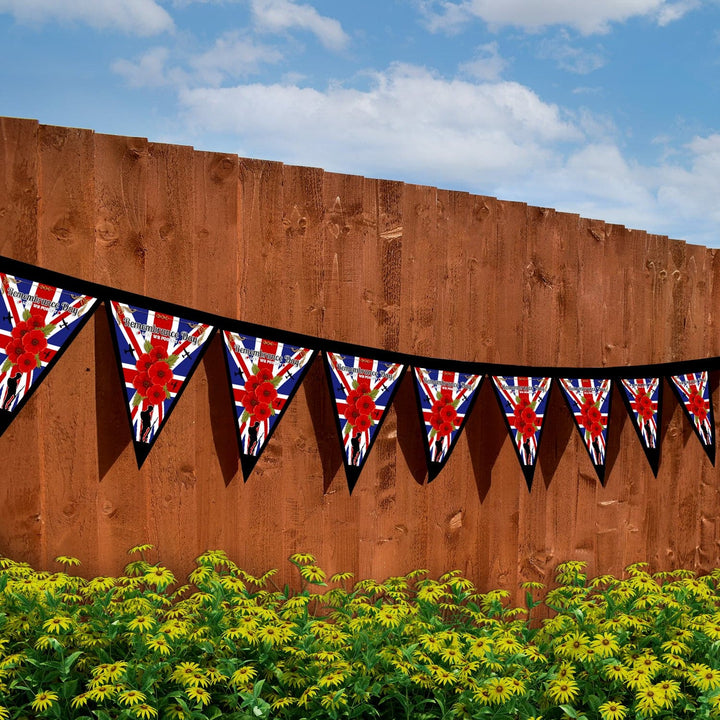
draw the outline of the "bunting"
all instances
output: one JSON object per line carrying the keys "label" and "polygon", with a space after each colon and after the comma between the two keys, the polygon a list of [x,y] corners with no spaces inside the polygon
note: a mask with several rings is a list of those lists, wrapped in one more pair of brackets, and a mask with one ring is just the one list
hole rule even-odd
{"label": "bunting", "polygon": [[76,293],[42,282],[0,272],[1,293],[0,324],[0,434],[6,429],[95,310],[97,299],[81,293]]}
{"label": "bunting", "polygon": [[667,377],[711,462],[715,458],[715,436],[709,372],[720,371],[720,356],[652,365],[597,368],[539,368],[427,358],[322,339],[205,313],[60,274],[0,256],[0,434],[6,429],[102,301],[106,305],[138,466],[142,465],[218,328],[221,332],[243,474],[247,480],[318,352],[322,352],[349,487],[352,492],[407,368],[412,366],[415,392],[423,428],[423,443],[430,481],[439,474],[453,451],[476,400],[484,376],[490,377],[527,484],[531,490],[552,382],[558,382],[601,482],[605,481],[607,439],[612,381],[616,383],[654,474],[658,472],[660,453],[661,377]]}
{"label": "bunting", "polygon": [[611,383],[610,379],[594,379],[588,378],[578,379],[560,378],[560,384],[586,448],[600,480],[604,484],[606,454],[607,428],[610,409],[610,395]]}
{"label": "bunting", "polygon": [[241,453],[241,462],[244,478],[247,479],[274,431],[308,368],[315,353],[307,348],[294,346],[254,336],[231,332],[226,330],[223,334],[226,364],[235,409],[237,437]]}
{"label": "bunting", "polygon": [[116,352],[122,378],[138,467],[141,467],[203,354],[207,342],[215,330],[207,324],[188,321],[174,315],[111,300],[108,306]]}
{"label": "bunting", "polygon": [[414,367],[415,384],[421,419],[424,429],[425,448],[429,474],[428,482],[432,481],[443,468],[463,429],[465,422],[474,402],[482,379],[480,375]]}
{"label": "bunting", "polygon": [[513,445],[521,465],[528,489],[531,490],[539,445],[551,382],[550,377],[492,376],[493,385],[513,441]]}
{"label": "bunting", "polygon": [[689,373],[670,376],[671,385],[675,391],[687,416],[690,421],[695,432],[712,463],[714,464],[715,454],[714,424],[712,406],[710,399],[709,378],[707,371]]}
{"label": "bunting", "polygon": [[343,459],[350,492],[352,492],[389,407],[405,369],[402,364],[385,362],[379,360],[328,352],[324,356],[331,394],[335,402],[336,420],[343,448]]}
{"label": "bunting", "polygon": [[660,419],[661,391],[660,378],[623,378],[620,383],[621,393],[634,427],[650,465],[654,475],[657,476],[659,464],[659,445],[658,432]]}

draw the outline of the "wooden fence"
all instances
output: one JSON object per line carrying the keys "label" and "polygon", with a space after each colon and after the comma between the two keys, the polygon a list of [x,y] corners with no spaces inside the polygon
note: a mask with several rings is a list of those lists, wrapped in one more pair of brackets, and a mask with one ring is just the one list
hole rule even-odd
{"label": "wooden fence", "polygon": [[[64,273],[218,314],[328,338],[423,355],[492,362],[589,366],[651,363],[720,355],[715,309],[720,306],[717,251],[570,214],[454,191],[339,174],[74,129],[45,126],[31,120],[0,119],[0,253]],[[655,570],[682,566],[705,570],[718,563],[719,472],[710,465],[672,393],[665,387],[660,473],[654,479],[619,397],[612,402],[606,487],[601,487],[557,389],[551,397],[532,493],[528,492],[495,398],[486,384],[445,471],[428,486],[411,378],[406,376],[353,495],[348,495],[321,362],[316,362],[247,484],[242,481],[219,337],[215,340],[142,469],[137,471],[105,314],[97,313],[0,441],[0,553],[52,570],[56,554],[78,555],[86,575],[120,572],[130,545],[153,542],[161,559],[181,575],[203,549],[221,548],[250,572],[281,567],[281,581],[294,579],[285,558],[295,551],[314,552],[325,569],[381,578],[423,566],[436,573],[456,567],[485,587],[548,579],[556,563],[571,558],[588,561],[591,572],[617,572],[633,561],[648,560]]]}

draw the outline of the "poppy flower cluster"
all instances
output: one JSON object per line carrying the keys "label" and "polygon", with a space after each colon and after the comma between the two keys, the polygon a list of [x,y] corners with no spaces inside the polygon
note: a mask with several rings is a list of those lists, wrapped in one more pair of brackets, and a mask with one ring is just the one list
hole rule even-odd
{"label": "poppy flower cluster", "polygon": [[519,400],[514,410],[514,427],[519,435],[521,435],[524,441],[530,440],[534,436],[538,429],[538,417],[530,402],[526,397]]}
{"label": "poppy flower cluster", "polygon": [[43,329],[45,325],[44,319],[39,314],[31,314],[27,319],[16,324],[12,330],[10,338],[5,349],[13,374],[18,370],[23,373],[30,373],[40,365],[39,354],[47,348],[48,343]]}
{"label": "poppy flower cluster", "polygon": [[365,379],[358,380],[358,386],[349,392],[346,399],[347,406],[345,411],[344,416],[350,426],[357,432],[366,432],[374,423],[373,414],[376,408],[376,404],[371,396],[370,383]]}
{"label": "poppy flower cluster", "polygon": [[272,371],[262,366],[252,375],[248,377],[241,395],[240,401],[248,415],[251,422],[266,420],[282,407],[282,402],[272,381],[273,375]]}
{"label": "poppy flower cluster", "polygon": [[698,391],[695,388],[691,393],[688,399],[687,406],[690,412],[702,423],[707,417],[708,411],[706,401]]}
{"label": "poppy flower cluster", "polygon": [[460,423],[456,410],[453,404],[452,397],[450,391],[446,390],[440,392],[439,398],[433,403],[429,422],[432,428],[438,436],[443,437],[447,436],[456,430]]}
{"label": "poppy flower cluster", "polygon": [[592,438],[594,439],[602,435],[603,429],[602,418],[602,414],[595,404],[595,401],[591,395],[585,395],[583,399],[583,403],[580,409],[581,417],[581,423],[584,429],[589,432]]}
{"label": "poppy flower cluster", "polygon": [[646,422],[653,418],[654,410],[654,406],[653,402],[644,389],[640,389],[637,393],[635,399],[632,404],[634,410],[642,420]]}
{"label": "poppy flower cluster", "polygon": [[136,363],[136,374],[132,382],[133,386],[140,397],[145,408],[151,405],[160,405],[167,399],[167,385],[173,380],[174,376],[166,350],[159,346],[153,346],[148,352],[141,354]]}

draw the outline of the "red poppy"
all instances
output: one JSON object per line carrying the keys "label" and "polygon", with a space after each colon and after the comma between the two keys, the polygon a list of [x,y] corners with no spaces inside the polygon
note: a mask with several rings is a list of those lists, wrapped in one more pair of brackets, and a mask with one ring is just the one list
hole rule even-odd
{"label": "red poppy", "polygon": [[37,363],[35,355],[31,353],[27,352],[19,357],[17,361],[17,369],[24,373],[30,373],[37,367]]}
{"label": "red poppy", "polygon": [[537,416],[534,410],[533,410],[529,405],[522,409],[521,413],[521,417],[524,422],[530,425],[535,426],[537,421]]}
{"label": "red poppy", "polygon": [[261,383],[271,380],[273,378],[273,374],[271,370],[265,367],[261,367],[255,375]]}
{"label": "red poppy", "polygon": [[251,414],[253,414],[255,408],[261,403],[254,393],[246,392],[244,397],[242,403],[245,409]]}
{"label": "red poppy", "polygon": [[46,323],[44,319],[41,315],[37,314],[31,314],[31,315],[26,322],[29,328],[34,329],[38,329],[44,327]]}
{"label": "red poppy", "polygon": [[245,391],[254,393],[255,389],[261,384],[261,381],[254,375],[247,378],[245,385]]}
{"label": "red poppy", "polygon": [[147,393],[147,401],[152,405],[160,405],[165,401],[166,397],[165,391],[163,387],[157,384],[153,384],[149,389]]}
{"label": "red poppy", "polygon": [[654,416],[654,411],[651,406],[645,407],[644,406],[639,408],[638,413],[641,418],[646,421],[650,420]]}
{"label": "red poppy", "polygon": [[522,410],[523,409],[530,406],[530,401],[526,398],[521,398],[518,402],[516,407]]}
{"label": "red poppy", "polygon": [[371,413],[375,410],[375,403],[371,397],[367,395],[363,395],[357,399],[356,404],[357,409],[359,410],[361,414],[369,415]]}
{"label": "red poppy", "polygon": [[154,363],[155,362],[149,353],[144,353],[139,356],[136,362],[136,368],[138,372],[147,372]]}
{"label": "red poppy", "polygon": [[253,415],[256,420],[264,421],[272,415],[272,412],[268,404],[260,403],[255,407]]}
{"label": "red poppy", "polygon": [[23,336],[22,341],[23,346],[27,352],[34,354],[38,354],[47,348],[47,340],[43,332],[37,329],[30,330]]}
{"label": "red poppy", "polygon": [[602,421],[602,415],[600,411],[597,407],[593,405],[587,409],[587,416],[591,422],[595,422],[596,423]]}
{"label": "red poppy", "polygon": [[367,378],[360,378],[357,382],[357,389],[361,391],[364,394],[370,392],[370,380]]}
{"label": "red poppy", "polygon": [[355,422],[354,426],[356,431],[363,432],[369,429],[372,425],[372,421],[368,415],[359,415]]}
{"label": "red poppy", "polygon": [[267,404],[271,403],[277,396],[277,392],[272,383],[266,381],[263,382],[256,388],[255,393],[260,401]]}
{"label": "red poppy", "polygon": [[457,417],[457,412],[452,405],[447,405],[441,409],[439,415],[442,420],[447,423],[454,424]]}
{"label": "red poppy", "polygon": [[442,437],[450,435],[455,429],[454,424],[447,422],[441,422],[438,431],[438,435]]}
{"label": "red poppy", "polygon": [[151,349],[149,354],[153,361],[156,362],[159,360],[167,359],[168,355],[166,349],[160,346],[155,346]]}
{"label": "red poppy", "polygon": [[173,379],[174,375],[172,370],[166,362],[159,360],[150,366],[148,373],[153,383],[163,386],[170,382]]}
{"label": "red poppy", "polygon": [[148,390],[154,385],[147,372],[140,372],[142,373],[137,373],[132,382],[133,386],[142,397],[147,397]]}
{"label": "red poppy", "polygon": [[357,420],[361,414],[358,409],[354,406],[350,406],[345,410],[344,415],[345,419],[351,424],[349,425],[355,425]]}
{"label": "red poppy", "polygon": [[354,406],[356,402],[360,397],[364,396],[363,392],[356,388],[351,390],[348,394],[346,399],[347,405]]}
{"label": "red poppy", "polygon": [[434,402],[431,408],[433,413],[439,413],[442,408],[446,407],[448,403],[446,399],[439,399]]}
{"label": "red poppy", "polygon": [[19,357],[25,353],[25,350],[23,346],[22,340],[18,339],[13,339],[6,345],[5,351],[8,357],[13,364],[17,363]]}
{"label": "red poppy", "polygon": [[595,422],[588,428],[593,439],[594,439],[602,435],[603,431],[603,427],[599,422]]}
{"label": "red poppy", "polygon": [[438,412],[432,412],[430,416],[429,423],[433,429],[438,430],[440,425],[442,421]]}
{"label": "red poppy", "polygon": [[11,332],[11,336],[16,339],[21,339],[30,328],[26,322],[22,321],[17,323]]}
{"label": "red poppy", "polygon": [[529,440],[534,436],[536,431],[536,427],[532,424],[528,423],[523,426],[521,430],[522,435],[524,440]]}

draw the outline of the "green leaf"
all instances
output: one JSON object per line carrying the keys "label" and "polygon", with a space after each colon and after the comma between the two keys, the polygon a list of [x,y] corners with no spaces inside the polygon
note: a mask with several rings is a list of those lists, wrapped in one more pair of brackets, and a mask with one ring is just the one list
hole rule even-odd
{"label": "green leaf", "polygon": [[136,391],[132,399],[131,405],[133,408],[138,406],[142,403],[143,399],[141,395]]}
{"label": "green leaf", "polygon": [[56,328],[56,326],[52,324],[49,324],[44,326],[40,329],[46,337],[50,335]]}
{"label": "green leaf", "polygon": [[8,371],[13,365],[12,361],[8,358],[4,361],[4,362],[0,368],[0,373],[4,373]]}
{"label": "green leaf", "polygon": [[30,310],[26,309],[23,310],[22,317],[23,321],[27,321],[31,316],[31,314]]}
{"label": "green leaf", "polygon": [[376,388],[369,393],[370,397],[374,400],[377,398],[381,391],[381,388]]}
{"label": "green leaf", "polygon": [[252,367],[252,371],[253,375],[257,375],[260,369],[258,365],[257,364],[253,364]]}
{"label": "green leaf", "polygon": [[176,354],[172,354],[165,358],[165,361],[171,369],[172,369],[177,362],[180,356]]}
{"label": "green leaf", "polygon": [[271,378],[270,381],[274,387],[278,387],[283,381],[285,377],[285,375],[284,374]]}
{"label": "green leaf", "polygon": [[346,422],[346,423],[343,429],[343,436],[348,435],[352,433],[352,427],[349,422]]}
{"label": "green leaf", "polygon": [[171,395],[169,391],[168,390],[167,385],[163,385],[164,388],[166,399],[170,399]]}
{"label": "green leaf", "polygon": [[36,367],[41,367],[41,362],[39,354],[37,354],[35,355],[36,363]]}
{"label": "green leaf", "polygon": [[575,709],[571,706],[564,704],[559,706],[566,714],[568,716],[571,718],[577,719],[578,715]]}
{"label": "green leaf", "polygon": [[153,347],[152,343],[148,340],[146,340],[144,344],[144,349],[146,353],[149,353],[153,348]]}
{"label": "green leaf", "polygon": [[250,415],[247,410],[244,410],[240,418],[240,424],[244,423],[248,421],[250,417]]}

